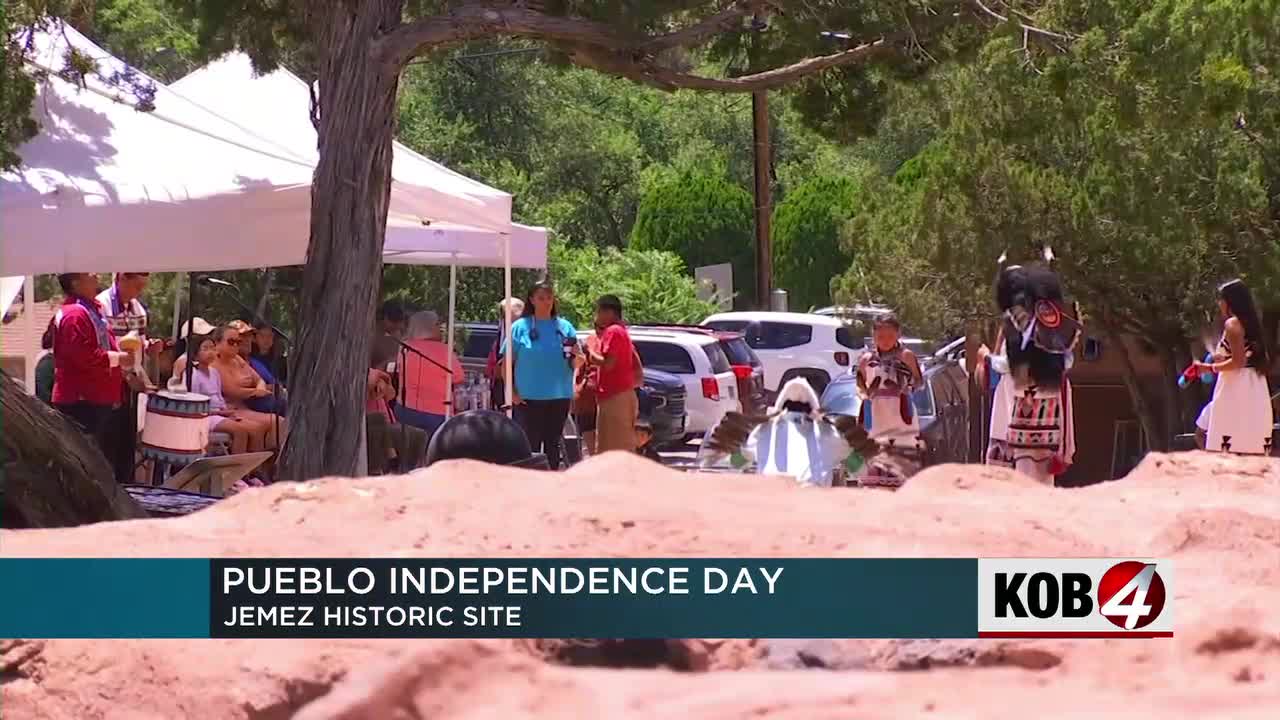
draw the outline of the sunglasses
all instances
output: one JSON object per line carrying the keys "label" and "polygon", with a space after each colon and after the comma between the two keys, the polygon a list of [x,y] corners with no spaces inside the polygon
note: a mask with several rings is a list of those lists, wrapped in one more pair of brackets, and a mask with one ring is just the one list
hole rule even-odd
{"label": "sunglasses", "polygon": [[232,338],[230,339],[225,339],[224,342],[228,345],[234,347],[238,347],[242,343],[241,339],[237,338]]}

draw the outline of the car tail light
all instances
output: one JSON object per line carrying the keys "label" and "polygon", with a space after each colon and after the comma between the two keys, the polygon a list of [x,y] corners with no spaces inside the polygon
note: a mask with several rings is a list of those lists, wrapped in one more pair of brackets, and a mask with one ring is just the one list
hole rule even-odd
{"label": "car tail light", "polygon": [[720,397],[718,380],[713,377],[704,377],[701,381],[703,395],[707,399],[714,401],[718,401]]}
{"label": "car tail light", "polygon": [[755,369],[748,365],[734,365],[732,368],[736,378],[740,380],[748,380],[752,378]]}
{"label": "car tail light", "polygon": [[835,356],[835,361],[838,365],[847,367],[850,363],[850,357],[848,353],[844,352],[837,352],[833,355]]}

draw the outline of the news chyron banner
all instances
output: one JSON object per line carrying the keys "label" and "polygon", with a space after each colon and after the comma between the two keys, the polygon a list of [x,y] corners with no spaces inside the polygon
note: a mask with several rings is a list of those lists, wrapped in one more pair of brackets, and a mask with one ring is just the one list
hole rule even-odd
{"label": "news chyron banner", "polygon": [[1169,637],[1173,633],[1172,568],[1165,560],[1126,559],[630,559],[0,559],[0,638],[777,638]]}

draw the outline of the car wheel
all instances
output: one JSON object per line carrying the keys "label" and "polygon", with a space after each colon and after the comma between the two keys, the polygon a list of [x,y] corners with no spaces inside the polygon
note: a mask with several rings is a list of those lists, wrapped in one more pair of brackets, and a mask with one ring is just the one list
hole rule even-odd
{"label": "car wheel", "polygon": [[805,379],[818,396],[821,396],[827,386],[830,382],[830,377],[824,370],[811,369],[803,369],[791,370],[784,374],[779,389],[794,378],[801,377]]}

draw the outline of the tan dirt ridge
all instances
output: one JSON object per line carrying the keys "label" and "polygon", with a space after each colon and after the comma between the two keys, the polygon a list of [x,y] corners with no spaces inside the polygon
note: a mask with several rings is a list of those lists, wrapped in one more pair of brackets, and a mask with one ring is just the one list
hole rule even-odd
{"label": "tan dirt ridge", "polygon": [[[1176,637],[1171,640],[1045,641],[787,641],[710,639],[584,648],[561,642],[494,641],[0,640],[0,719],[32,719],[472,720],[508,718],[982,718],[1216,718],[1243,720],[1280,717],[1280,460],[1183,453],[1149,456],[1127,479],[1080,489],[1047,489],[1001,469],[953,465],[928,468],[898,493],[801,489],[771,477],[686,475],[631,456],[607,454],[558,475],[455,462],[403,477],[329,480],[252,489],[187,518],[110,523],[63,530],[0,531],[0,557],[584,557],[725,556],[802,557],[1155,556],[1175,562]],[[655,669],[609,667],[647,664]]]}

